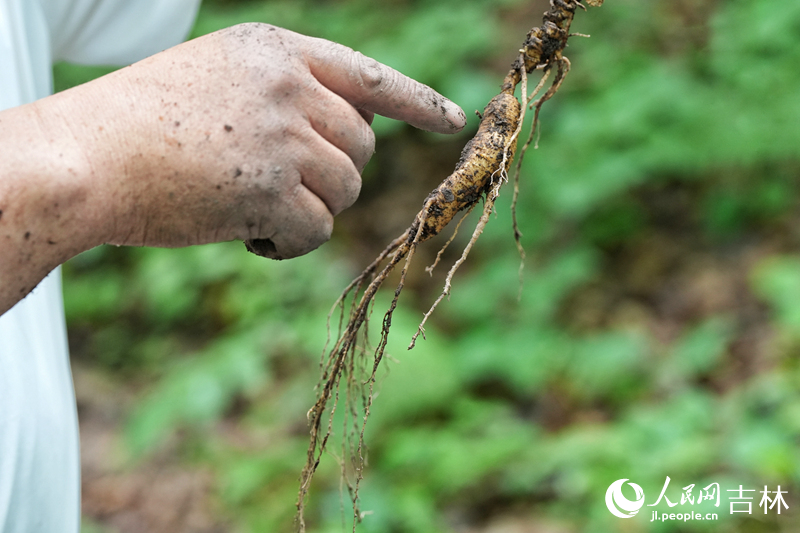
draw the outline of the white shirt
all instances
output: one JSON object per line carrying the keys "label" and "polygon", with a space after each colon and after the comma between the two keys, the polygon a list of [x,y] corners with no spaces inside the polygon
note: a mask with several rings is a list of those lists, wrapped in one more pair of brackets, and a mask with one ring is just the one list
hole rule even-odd
{"label": "white shirt", "polygon": [[[0,533],[77,533],[80,528],[80,467],[77,416],[69,362],[61,292],[60,270],[55,270],[28,296],[0,318]],[[54,61],[63,60],[86,64],[125,65],[179,43],[187,35],[195,16],[200,0],[0,0],[0,110],[30,102],[49,95],[52,90],[51,66]]]}

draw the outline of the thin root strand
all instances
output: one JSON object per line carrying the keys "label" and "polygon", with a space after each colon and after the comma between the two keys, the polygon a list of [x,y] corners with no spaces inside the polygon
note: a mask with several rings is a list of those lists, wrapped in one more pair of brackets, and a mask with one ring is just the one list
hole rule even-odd
{"label": "thin root strand", "polygon": [[[570,68],[570,61],[562,55],[570,36],[586,36],[569,31],[576,9],[587,9],[579,0],[550,0],[550,9],[545,13],[543,24],[531,30],[503,82],[501,92],[490,101],[482,112],[476,111],[481,120],[477,133],[465,146],[454,172],[428,195],[410,227],[390,244],[342,291],[327,316],[327,336],[320,363],[320,379],[316,389],[316,402],[307,414],[310,439],[298,493],[296,523],[302,533],[306,528],[304,512],[309,487],[333,433],[334,417],[338,408],[342,417],[342,442],[339,452],[333,455],[341,471],[340,492],[346,489],[353,506],[353,531],[368,511],[361,511],[358,504],[360,487],[368,457],[364,439],[366,426],[381,382],[377,378],[386,350],[393,317],[418,245],[441,232],[461,211],[466,211],[430,266],[424,269],[429,273],[441,262],[444,252],[455,239],[461,225],[480,200],[484,200],[481,215],[463,251],[447,272],[443,289],[421,320],[407,348],[412,349],[420,335],[425,339],[425,326],[440,302],[450,295],[455,274],[465,261],[490,219],[502,186],[509,180],[508,170],[514,157],[527,109],[534,111],[530,134],[520,150],[514,173],[514,190],[511,209],[515,243],[520,255],[520,292],[525,257],[517,215],[522,158],[540,131],[539,116],[542,105],[557,92]],[[368,328],[376,294],[401,262],[398,285],[382,321],[379,340],[373,348],[369,338]],[[528,73],[541,69],[542,75],[533,91],[528,95]],[[331,322],[338,313],[338,338],[333,342]],[[550,87],[539,96],[555,66],[556,76]],[[591,5],[599,5],[604,0],[585,0]],[[519,84],[521,91],[519,100],[514,95]],[[258,254],[259,247],[248,246]]]}

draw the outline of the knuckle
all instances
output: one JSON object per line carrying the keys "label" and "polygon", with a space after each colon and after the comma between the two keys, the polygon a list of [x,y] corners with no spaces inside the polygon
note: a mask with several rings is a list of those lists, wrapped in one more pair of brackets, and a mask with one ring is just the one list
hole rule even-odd
{"label": "knuckle", "polygon": [[321,222],[318,226],[318,230],[316,234],[316,242],[313,249],[330,240],[333,230],[333,218],[329,216],[323,218]]}
{"label": "knuckle", "polygon": [[386,75],[385,70],[381,64],[374,59],[356,51],[353,54],[354,67],[353,71],[358,77],[358,83],[362,86],[371,91],[379,90],[386,82]]}
{"label": "knuckle", "polygon": [[284,220],[280,222],[271,238],[276,250],[274,258],[286,259],[301,256],[317,248],[330,239],[333,229],[333,215],[325,209],[319,209],[304,202],[301,202],[291,207]]}
{"label": "knuckle", "polygon": [[302,84],[295,72],[282,69],[278,71],[269,72],[268,75],[272,77],[272,86],[273,96],[277,102],[284,102],[287,100],[294,99],[301,95]]}
{"label": "knuckle", "polygon": [[371,158],[375,150],[376,139],[374,132],[370,126],[363,122],[363,130],[362,137],[363,141],[360,148],[358,161],[355,162],[359,172],[363,170]]}
{"label": "knuckle", "polygon": [[376,141],[375,133],[371,126],[365,121],[361,120],[361,124],[364,131],[365,146],[370,156],[374,152]]}
{"label": "knuckle", "polygon": [[317,189],[316,193],[324,203],[331,215],[335,216],[354,204],[360,193],[362,183],[360,175],[350,158],[338,165],[338,171],[330,167],[319,176],[319,182],[323,185]]}
{"label": "knuckle", "polygon": [[353,170],[346,175],[342,181],[342,199],[341,206],[334,215],[346,209],[354,204],[359,196],[362,185],[361,175]]}
{"label": "knuckle", "polygon": [[315,223],[308,228],[306,232],[294,235],[292,239],[283,243],[283,251],[277,250],[285,257],[295,257],[303,255],[319,247],[330,239],[333,231],[333,218],[328,214],[315,220]]}

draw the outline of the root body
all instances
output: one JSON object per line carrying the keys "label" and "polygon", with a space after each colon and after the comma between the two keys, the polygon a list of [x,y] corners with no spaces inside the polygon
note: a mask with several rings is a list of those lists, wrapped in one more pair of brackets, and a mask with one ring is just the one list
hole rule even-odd
{"label": "root body", "polygon": [[454,219],[458,212],[475,204],[486,192],[494,177],[507,176],[508,167],[516,147],[510,140],[518,125],[520,114],[520,103],[513,94],[502,92],[491,100],[484,110],[478,131],[465,147],[454,172],[429,194],[411,227],[412,234],[421,231],[418,242],[422,242],[436,235]]}
{"label": "root body", "polygon": [[[413,345],[435,307],[449,293],[453,274],[464,261],[489,219],[501,186],[508,180],[509,166],[514,156],[522,121],[527,108],[535,109],[533,124],[535,130],[541,105],[556,93],[568,70],[569,62],[563,55],[576,8],[586,8],[577,0],[551,0],[551,8],[544,15],[543,25],[530,31],[501,87],[501,92],[490,101],[484,110],[477,133],[464,149],[453,173],[428,195],[410,227],[391,243],[344,291],[333,307],[329,320],[338,306],[342,310],[338,338],[329,350],[324,350],[316,403],[309,411],[310,441],[297,502],[297,524],[300,531],[305,531],[304,508],[309,486],[333,430],[334,413],[339,405],[341,385],[345,386],[340,466],[353,506],[353,530],[362,517],[358,507],[358,492],[364,466],[364,429],[373,401],[376,375],[386,347],[393,314],[404,285],[405,277],[417,246],[441,232],[462,210],[471,210],[483,197],[484,205],[479,222],[461,256],[448,272],[443,292],[424,316],[409,348]],[[400,280],[389,308],[383,317],[380,340],[372,350],[366,331],[374,297],[391,272],[401,263]],[[527,95],[527,73],[543,70],[544,76],[531,95]],[[551,86],[538,100],[533,100],[553,69],[557,74]],[[249,241],[248,248],[258,254],[264,243]],[[347,300],[352,297],[346,324],[343,319]],[[522,103],[514,96],[516,87],[521,83]],[[514,218],[515,238],[520,249],[519,232]],[[595,5],[603,0],[586,0]],[[366,352],[372,352],[371,361]],[[518,181],[519,161],[516,170]]]}

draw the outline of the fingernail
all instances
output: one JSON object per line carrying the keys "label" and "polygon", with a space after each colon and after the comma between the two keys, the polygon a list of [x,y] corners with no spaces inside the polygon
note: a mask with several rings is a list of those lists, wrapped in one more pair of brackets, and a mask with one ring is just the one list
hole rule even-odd
{"label": "fingernail", "polygon": [[456,104],[451,101],[446,100],[444,108],[445,114],[445,118],[455,132],[456,131],[461,130],[466,124],[466,116],[463,110]]}

